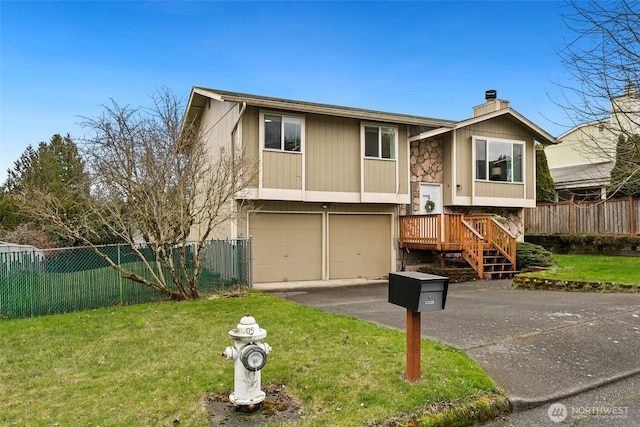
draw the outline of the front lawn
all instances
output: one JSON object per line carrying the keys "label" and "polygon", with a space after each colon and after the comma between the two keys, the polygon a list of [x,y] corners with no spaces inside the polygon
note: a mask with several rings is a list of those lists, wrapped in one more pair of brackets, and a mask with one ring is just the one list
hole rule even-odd
{"label": "front lawn", "polygon": [[525,273],[529,276],[565,280],[597,282],[605,282],[635,284],[640,283],[640,257],[613,256],[597,255],[570,255],[552,254],[558,265],[559,266],[548,270],[531,273]]}
{"label": "front lawn", "polygon": [[233,363],[219,355],[231,342],[227,335],[245,313],[250,313],[268,333],[265,341],[274,348],[262,373],[262,385],[283,386],[301,402],[306,415],[296,426],[357,426],[380,422],[403,414],[426,411],[430,407],[449,402],[470,402],[476,397],[498,392],[491,380],[463,353],[447,346],[422,340],[422,380],[412,385],[401,378],[405,368],[405,333],[348,317],[328,313],[262,294],[252,292],[241,298],[222,298],[180,303],[168,302],[111,308],[26,319],[3,319],[0,324],[0,425],[14,426],[89,425],[112,426],[135,425],[172,425],[207,426],[212,424],[204,408],[205,398],[213,393],[230,393],[233,388]]}

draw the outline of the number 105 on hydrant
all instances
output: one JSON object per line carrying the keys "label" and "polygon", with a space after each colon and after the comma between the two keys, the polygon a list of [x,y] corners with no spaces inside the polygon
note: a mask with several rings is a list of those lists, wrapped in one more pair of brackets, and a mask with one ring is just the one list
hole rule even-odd
{"label": "number 105 on hydrant", "polygon": [[266,364],[267,356],[273,349],[266,343],[260,341],[267,337],[267,331],[259,327],[254,318],[247,313],[240,321],[236,328],[229,331],[229,337],[234,341],[234,345],[226,348],[221,355],[230,360],[234,360],[234,392],[230,394],[229,399],[232,404],[249,412],[258,409],[267,395],[261,389],[261,370]]}

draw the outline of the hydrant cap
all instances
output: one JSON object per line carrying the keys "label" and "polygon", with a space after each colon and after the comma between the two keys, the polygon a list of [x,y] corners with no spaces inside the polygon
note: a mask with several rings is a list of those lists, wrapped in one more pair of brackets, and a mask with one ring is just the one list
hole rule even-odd
{"label": "hydrant cap", "polygon": [[258,324],[256,323],[255,318],[247,314],[241,319],[239,324],[237,325],[236,329],[230,331],[229,334],[230,338],[236,341],[249,341],[260,340],[265,338],[267,334],[266,330],[260,328]]}
{"label": "hydrant cap", "polygon": [[254,317],[248,314],[247,314],[240,320],[240,324],[245,325],[256,324],[256,321]]}

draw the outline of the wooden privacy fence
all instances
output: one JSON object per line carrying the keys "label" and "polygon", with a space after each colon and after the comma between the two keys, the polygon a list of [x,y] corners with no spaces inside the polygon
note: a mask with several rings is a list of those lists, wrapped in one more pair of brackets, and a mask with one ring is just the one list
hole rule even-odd
{"label": "wooden privacy fence", "polygon": [[640,233],[640,199],[625,198],[593,201],[578,201],[570,200],[565,202],[549,203],[540,203],[534,208],[525,208],[525,234],[573,234],[577,233],[600,234],[633,235]]}

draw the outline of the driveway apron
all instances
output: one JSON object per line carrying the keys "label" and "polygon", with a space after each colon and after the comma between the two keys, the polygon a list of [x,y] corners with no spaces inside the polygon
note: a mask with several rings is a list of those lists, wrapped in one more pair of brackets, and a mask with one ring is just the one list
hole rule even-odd
{"label": "driveway apron", "polygon": [[[423,337],[462,349],[492,377],[497,385],[502,388],[516,406],[521,409],[551,402],[640,373],[640,294],[569,292],[512,290],[508,280],[450,284],[445,311],[421,313],[421,332]],[[281,289],[270,293],[290,300],[327,311],[353,316],[384,326],[405,330],[405,309],[387,302],[388,284],[310,289]]]}

